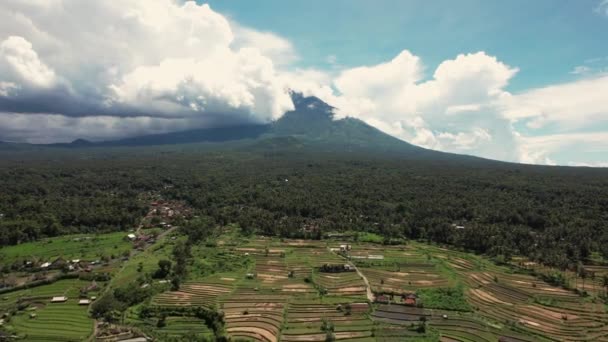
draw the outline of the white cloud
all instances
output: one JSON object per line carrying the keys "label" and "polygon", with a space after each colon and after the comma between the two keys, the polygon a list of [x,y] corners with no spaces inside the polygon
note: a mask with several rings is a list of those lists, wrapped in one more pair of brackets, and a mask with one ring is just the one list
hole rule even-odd
{"label": "white cloud", "polygon": [[332,54],[326,56],[326,62],[331,65],[333,66],[337,64],[337,56]]}
{"label": "white cloud", "polygon": [[568,83],[553,85],[546,87],[534,89],[518,94],[503,97],[501,105],[504,117],[512,121],[525,121],[529,128],[538,129],[550,125],[555,125],[561,131],[571,130],[608,121],[608,103],[604,94],[608,94],[608,75],[601,75],[597,77],[592,77]]}
{"label": "white cloud", "polygon": [[570,74],[579,75],[585,75],[591,72],[592,70],[589,66],[581,65],[577,66],[575,66],[571,72],[570,70]]}
{"label": "white cloud", "polygon": [[590,163],[586,162],[568,162],[567,166],[584,167],[608,167],[608,162],[594,162]]}
{"label": "white cloud", "polygon": [[556,155],[564,154],[564,150],[572,152],[561,157],[558,164],[569,165],[574,165],[574,163],[600,166],[604,161],[573,161],[563,160],[566,158],[585,158],[585,153],[592,154],[600,154],[604,156],[606,151],[608,151],[608,132],[580,132],[576,133],[571,133],[553,134],[523,137],[519,137],[520,142],[519,146],[521,158],[520,162],[535,164],[556,164],[551,156]]}
{"label": "white cloud", "polygon": [[[47,88],[53,86],[56,81],[56,77],[55,72],[39,59],[38,54],[33,49],[31,43],[22,37],[18,36],[11,36],[0,43],[0,70],[4,76],[9,79],[2,80],[6,83],[11,81],[42,88]],[[16,87],[14,82],[12,88]]]}
{"label": "white cloud", "polygon": [[275,68],[275,62],[294,54],[289,41],[275,35],[232,25],[225,17],[215,12],[207,5],[199,5],[192,1],[182,3],[172,0],[135,0],[120,2],[84,2],[77,0],[51,1],[22,1],[8,0],[0,4],[0,42],[0,71],[9,71],[0,73],[0,111],[30,113],[58,113],[73,116],[143,116],[193,118],[192,123],[209,121],[194,118],[212,117],[215,122],[230,121],[267,122],[294,107]]}
{"label": "white cloud", "polygon": [[[608,102],[604,98],[608,90],[608,75],[600,73],[603,59],[590,60],[573,70],[581,79],[513,94],[505,89],[519,70],[484,52],[461,54],[434,67],[425,66],[421,58],[406,49],[390,60],[372,65],[349,68],[338,66],[336,55],[326,56],[332,71],[292,68],[298,56],[290,41],[271,32],[260,32],[230,21],[206,5],[174,0],[87,1],[73,0],[6,0],[0,3],[0,80],[0,140],[25,140],[33,142],[69,141],[75,138],[104,139],[224,124],[248,122],[269,122],[293,107],[287,88],[318,97],[335,107],[335,118],[356,117],[388,133],[415,144],[444,151],[473,154],[496,159],[537,163],[603,163],[599,161],[563,157],[563,150],[573,149],[594,155],[608,150],[606,133],[596,131],[608,126]],[[608,0],[598,5],[598,13],[608,11]],[[581,133],[592,129],[597,133]]]}
{"label": "white cloud", "polygon": [[338,118],[348,116],[356,117],[382,130],[415,144],[430,148],[453,152],[476,153],[483,156],[511,160],[517,158],[515,149],[505,150],[504,146],[512,145],[513,135],[508,121],[495,111],[486,111],[488,106],[507,94],[503,89],[519,69],[508,66],[483,52],[458,56],[454,59],[445,61],[436,68],[431,79],[425,79],[425,68],[420,58],[405,50],[389,62],[343,70],[331,84],[308,83],[305,93],[317,96],[337,108],[336,113]]}
{"label": "white cloud", "polygon": [[594,10],[597,13],[608,17],[608,0],[600,0]]}
{"label": "white cloud", "polygon": [[265,56],[271,59],[275,65],[288,65],[298,60],[297,54],[293,46],[290,41],[271,32],[261,32],[241,26],[233,22],[231,24],[235,33],[235,39],[232,44],[232,47],[237,50],[244,48],[252,48],[257,49]]}
{"label": "white cloud", "polygon": [[160,133],[187,129],[191,124],[187,119],[173,119],[146,117],[89,116],[83,117],[72,117],[56,114],[32,114],[10,113],[0,113],[0,136],[6,141],[19,141],[33,143],[69,142],[82,137],[92,140],[102,140],[113,139],[136,135]]}

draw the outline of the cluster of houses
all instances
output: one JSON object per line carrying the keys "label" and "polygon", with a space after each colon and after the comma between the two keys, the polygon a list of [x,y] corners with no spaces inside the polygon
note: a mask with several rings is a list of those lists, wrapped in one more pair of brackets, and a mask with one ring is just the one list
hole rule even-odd
{"label": "cluster of houses", "polygon": [[320,272],[331,273],[352,272],[356,271],[356,270],[352,265],[346,264],[325,264],[318,268]]}
{"label": "cluster of houses", "polygon": [[[78,301],[78,305],[88,305],[92,303],[98,297],[94,296],[88,297],[87,293],[91,291],[97,291],[99,288],[98,284],[93,280],[89,285],[84,287],[80,289],[81,295]],[[50,303],[63,303],[70,299],[66,296],[56,296],[51,298]]]}
{"label": "cluster of houses", "polygon": [[152,222],[154,218],[159,218],[163,221],[157,224],[162,227],[167,229],[172,227],[170,222],[177,217],[184,216],[188,217],[191,213],[191,210],[184,204],[180,202],[166,201],[158,199],[151,202],[150,205],[151,209],[146,216],[144,222],[144,226],[147,228],[157,226],[156,222]]}
{"label": "cluster of houses", "polygon": [[37,268],[41,270],[64,269],[68,271],[84,271],[89,272],[92,270],[92,266],[100,264],[100,260],[90,261],[89,262],[78,259],[67,260],[61,257],[59,257],[52,261],[48,261],[40,263],[32,261],[25,261],[24,265],[26,269],[35,269]]}
{"label": "cluster of houses", "polygon": [[138,250],[141,251],[144,249],[146,244],[154,244],[156,241],[156,236],[152,234],[148,235],[144,234],[141,234],[129,233],[125,238],[133,243],[133,247]]}
{"label": "cluster of houses", "polygon": [[376,303],[389,304],[398,304],[415,307],[419,305],[419,299],[416,294],[412,294],[414,293],[400,295],[386,294],[380,293],[382,294],[375,294],[375,299],[374,297]]}
{"label": "cluster of houses", "polygon": [[[53,303],[62,303],[66,302],[69,298],[66,296],[54,296],[56,297],[52,297],[50,302]],[[88,305],[92,303],[96,298],[96,296],[91,296],[93,297],[83,299],[79,299],[78,304],[79,305]]]}

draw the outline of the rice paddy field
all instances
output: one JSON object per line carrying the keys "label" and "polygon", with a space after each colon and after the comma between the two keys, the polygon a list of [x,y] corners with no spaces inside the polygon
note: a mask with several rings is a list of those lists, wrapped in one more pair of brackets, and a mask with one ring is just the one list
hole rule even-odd
{"label": "rice paddy field", "polygon": [[[169,310],[162,326],[158,324],[159,317],[140,318],[138,305],[127,310],[124,324],[142,329],[158,341],[186,338],[213,339],[216,333],[204,320],[175,310],[187,308],[205,308],[222,312],[223,318],[222,333],[236,341],[280,342],[333,340],[360,342],[383,341],[549,341],[608,341],[608,314],[605,303],[598,295],[605,290],[598,279],[608,270],[603,266],[589,266],[596,274],[596,279],[588,279],[585,285],[588,295],[548,284],[518,265],[497,265],[484,257],[415,242],[394,246],[384,246],[376,243],[333,240],[286,240],[258,237],[239,237],[219,236],[215,242],[193,246],[187,279],[173,292],[168,284],[144,303],[156,310]],[[78,306],[79,290],[91,282],[76,279],[64,279],[51,284],[0,294],[0,311],[10,311],[20,302],[28,303],[27,308],[15,312],[1,329],[28,341],[81,341],[89,339],[94,327],[86,306]],[[153,246],[133,255],[128,261],[114,266],[113,278],[106,284],[110,289],[134,282],[143,273],[155,271],[159,260],[172,258],[172,247],[183,237],[161,239]],[[50,303],[50,298],[67,295],[68,300],[62,303]],[[324,264],[335,267],[350,266],[340,271],[326,271]],[[403,299],[408,296],[416,298],[415,303],[407,305]],[[113,249],[115,244],[108,242],[105,249]],[[43,255],[56,253],[44,248]],[[379,300],[369,300],[369,293]]]}
{"label": "rice paddy field", "polygon": [[[52,284],[3,294],[0,306],[4,312],[16,305],[18,300],[29,305],[23,310],[17,311],[4,326],[7,331],[13,333],[21,339],[29,341],[82,341],[89,337],[93,330],[93,321],[88,314],[88,305],[78,305],[80,288],[90,286],[90,282],[76,279],[58,280]],[[52,304],[51,298],[60,296],[68,297],[66,301]],[[96,295],[97,291],[91,291],[89,295]]]}

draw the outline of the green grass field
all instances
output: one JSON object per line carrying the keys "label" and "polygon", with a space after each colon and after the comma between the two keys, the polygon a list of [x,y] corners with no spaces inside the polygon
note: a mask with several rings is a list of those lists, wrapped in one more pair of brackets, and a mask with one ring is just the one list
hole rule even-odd
{"label": "green grass field", "polygon": [[93,320],[87,316],[87,306],[78,306],[78,299],[71,299],[64,303],[47,303],[45,306],[34,311],[38,317],[32,318],[29,317],[31,311],[21,312],[12,317],[10,324],[7,328],[12,330],[19,336],[24,336],[26,341],[83,341],[92,333],[93,327]]}
{"label": "green grass field", "polygon": [[[78,305],[80,288],[87,286],[91,282],[75,279],[68,279],[58,281],[52,284],[36,287],[29,289],[11,292],[3,295],[0,307],[4,310],[11,306],[15,306],[18,298],[37,298],[30,301],[29,307],[16,313],[5,326],[6,330],[19,336],[28,341],[81,341],[85,339],[92,333],[93,321],[88,315],[88,307]],[[68,301],[61,303],[51,303],[50,298],[55,296],[68,296]],[[30,314],[35,314],[36,318],[30,318]],[[89,293],[90,296],[97,293]]]}
{"label": "green grass field", "polygon": [[50,261],[58,257],[69,259],[96,260],[105,255],[118,257],[124,252],[132,249],[131,243],[125,240],[126,232],[117,232],[115,233],[101,234],[95,235],[91,234],[85,235],[81,234],[64,236],[40,240],[36,242],[24,243],[19,245],[3,247],[0,251],[0,264],[5,264],[9,265],[18,260],[29,260],[34,259],[42,261]]}

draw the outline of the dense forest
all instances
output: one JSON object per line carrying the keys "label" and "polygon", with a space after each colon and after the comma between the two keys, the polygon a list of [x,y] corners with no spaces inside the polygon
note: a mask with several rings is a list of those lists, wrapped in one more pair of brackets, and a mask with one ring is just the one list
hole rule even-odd
{"label": "dense forest", "polygon": [[0,243],[6,245],[67,233],[124,230],[134,227],[147,210],[147,204],[138,199],[140,193],[157,190],[166,198],[186,201],[199,215],[219,225],[238,224],[243,232],[286,237],[317,237],[327,232],[342,231],[370,231],[387,237],[428,240],[482,253],[507,257],[521,253],[543,262],[563,267],[588,258],[596,251],[608,258],[608,170],[579,168],[529,166],[469,159],[436,161],[401,157],[346,153],[324,153],[293,149],[266,151],[234,149],[209,149],[200,144],[186,148],[122,149],[109,150],[99,149],[54,152],[52,160],[47,153],[19,153],[3,152],[0,164]]}

